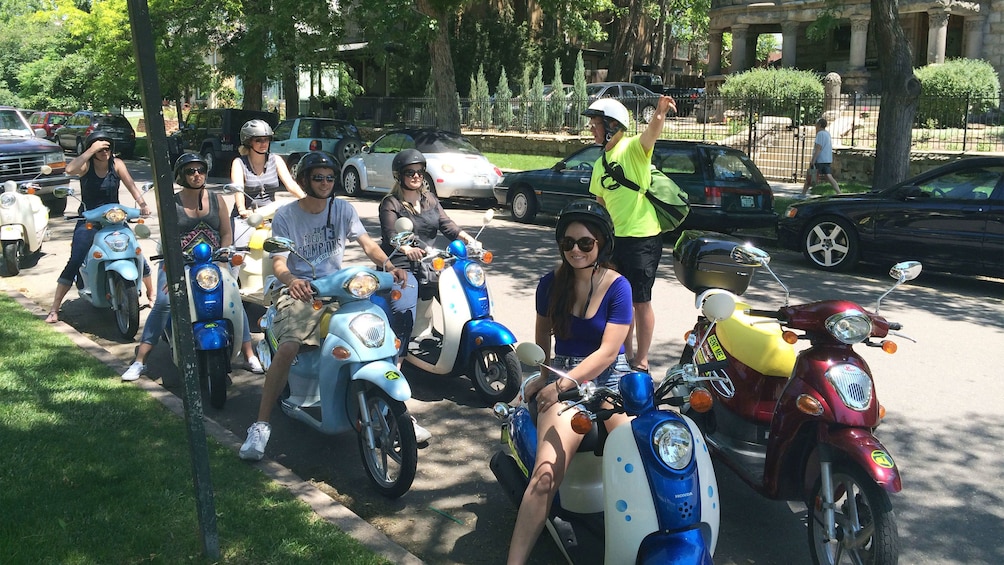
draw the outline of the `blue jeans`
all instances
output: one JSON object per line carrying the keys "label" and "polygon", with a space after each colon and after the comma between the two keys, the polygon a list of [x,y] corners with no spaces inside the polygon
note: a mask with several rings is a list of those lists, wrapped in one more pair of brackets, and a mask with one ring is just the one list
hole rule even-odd
{"label": "blue jeans", "polygon": [[[70,256],[66,265],[57,279],[57,284],[71,286],[85,260],[88,252],[93,243],[94,238],[98,230],[97,228],[88,229],[86,220],[79,220],[75,226],[71,242]],[[149,276],[151,271],[149,264],[144,257],[143,262],[143,278]]]}
{"label": "blue jeans", "polygon": [[[630,367],[625,356],[622,352],[616,357],[615,361],[592,381],[598,386],[607,387],[615,391],[619,391],[619,382],[620,378],[631,371]],[[556,355],[550,363],[553,367],[567,372],[582,362],[585,357],[573,357],[561,355]],[[548,377],[548,382],[554,382],[558,377],[552,374]]]}
{"label": "blue jeans", "polygon": [[418,286],[417,281],[413,273],[408,270],[404,288],[400,288],[401,296],[398,300],[390,300],[390,320],[391,326],[397,338],[402,342],[398,355],[402,357],[407,354],[408,344],[411,338],[411,334],[414,327],[418,298]]}
{"label": "blue jeans", "polygon": [[[170,321],[170,300],[167,290],[167,275],[163,264],[160,265],[157,287],[157,293],[155,301],[147,318],[140,342],[151,345],[155,345],[159,337],[164,331]],[[251,341],[248,318],[242,306],[242,312],[244,320],[244,329],[241,343]]]}

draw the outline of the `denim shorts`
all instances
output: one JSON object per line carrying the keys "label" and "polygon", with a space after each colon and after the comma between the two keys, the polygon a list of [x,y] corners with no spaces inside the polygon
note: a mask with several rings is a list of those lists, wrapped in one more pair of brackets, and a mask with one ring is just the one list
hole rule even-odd
{"label": "denim shorts", "polygon": [[[619,382],[621,377],[631,371],[630,367],[624,354],[619,354],[612,364],[593,380],[596,385],[609,388],[618,392]],[[556,355],[549,365],[555,368],[564,371],[570,370],[582,362],[586,358]],[[548,379],[548,383],[556,381],[559,378],[552,373]]]}

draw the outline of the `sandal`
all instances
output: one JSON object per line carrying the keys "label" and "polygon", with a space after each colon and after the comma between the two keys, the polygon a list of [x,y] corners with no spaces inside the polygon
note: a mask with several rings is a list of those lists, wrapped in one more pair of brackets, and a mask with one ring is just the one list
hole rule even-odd
{"label": "sandal", "polygon": [[632,371],[639,372],[647,374],[650,374],[649,367],[647,366],[642,366],[631,364],[630,367]]}
{"label": "sandal", "polygon": [[45,322],[50,324],[59,323],[59,318],[57,311],[50,311],[46,317]]}

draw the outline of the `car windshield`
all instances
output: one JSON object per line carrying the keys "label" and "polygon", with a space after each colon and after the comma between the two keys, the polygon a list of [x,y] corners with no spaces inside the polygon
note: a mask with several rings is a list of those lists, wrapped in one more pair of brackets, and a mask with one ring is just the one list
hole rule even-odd
{"label": "car windshield", "polygon": [[0,110],[0,129],[6,134],[22,134],[27,137],[34,136],[33,131],[25,119],[15,110]]}
{"label": "car windshield", "polygon": [[480,155],[480,152],[468,141],[464,137],[454,134],[443,132],[421,132],[414,134],[415,148],[424,153],[458,153],[465,154]]}
{"label": "car windshield", "polygon": [[599,94],[605,87],[604,85],[587,85],[586,91],[587,95],[591,96],[595,96]]}
{"label": "car windshield", "polygon": [[96,116],[96,122],[101,126],[108,126],[125,128],[129,126],[128,120],[122,116]]}

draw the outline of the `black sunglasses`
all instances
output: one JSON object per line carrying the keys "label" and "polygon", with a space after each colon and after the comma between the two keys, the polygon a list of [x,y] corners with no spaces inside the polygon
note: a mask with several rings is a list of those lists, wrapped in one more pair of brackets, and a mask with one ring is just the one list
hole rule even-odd
{"label": "black sunglasses", "polygon": [[334,175],[315,175],[310,178],[315,182],[328,182],[333,183],[336,178]]}
{"label": "black sunglasses", "polygon": [[197,174],[204,175],[206,174],[207,170],[206,168],[184,168],[184,173],[189,176]]}
{"label": "black sunglasses", "polygon": [[402,175],[408,177],[417,177],[421,176],[425,174],[425,169],[402,169]]}
{"label": "black sunglasses", "polygon": [[592,251],[597,240],[593,238],[585,237],[580,238],[577,240],[570,237],[563,237],[559,242],[559,246],[562,251],[571,251],[576,244],[582,252],[588,252]]}

